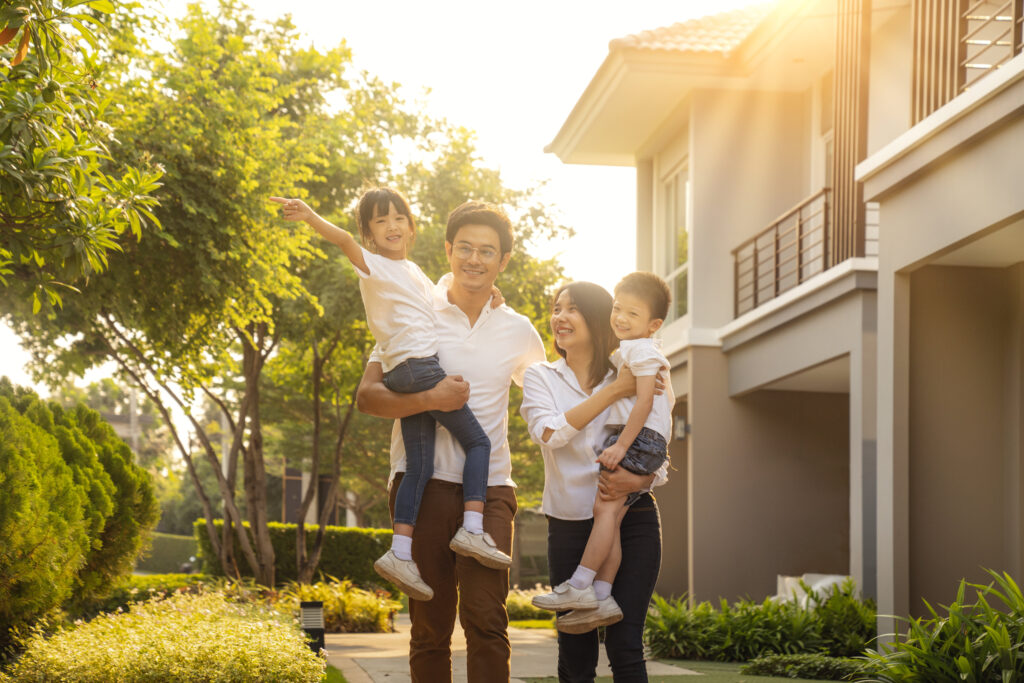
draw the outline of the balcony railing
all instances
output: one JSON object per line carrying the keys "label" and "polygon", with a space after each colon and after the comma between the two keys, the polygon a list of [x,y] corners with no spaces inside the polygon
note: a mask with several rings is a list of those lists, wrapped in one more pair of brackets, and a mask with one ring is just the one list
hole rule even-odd
{"label": "balcony railing", "polygon": [[734,262],[735,316],[739,316],[757,307],[830,267],[829,259],[831,234],[831,189],[825,188],[785,213],[760,233],[733,250]]}
{"label": "balcony railing", "polygon": [[964,90],[978,79],[1003,64],[1021,51],[1021,33],[1023,18],[1021,0],[981,0],[976,2],[967,0],[967,6],[961,14],[960,23],[962,33],[959,67],[962,73],[960,91]]}

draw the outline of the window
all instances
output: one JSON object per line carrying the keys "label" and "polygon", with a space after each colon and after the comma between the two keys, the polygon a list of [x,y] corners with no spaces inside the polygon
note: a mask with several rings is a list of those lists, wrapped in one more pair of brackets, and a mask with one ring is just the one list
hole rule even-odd
{"label": "window", "polygon": [[666,323],[686,315],[688,308],[688,244],[687,211],[689,186],[688,167],[684,164],[665,179],[662,185],[662,226],[661,235],[657,248],[657,266],[660,274],[668,283],[673,299]]}

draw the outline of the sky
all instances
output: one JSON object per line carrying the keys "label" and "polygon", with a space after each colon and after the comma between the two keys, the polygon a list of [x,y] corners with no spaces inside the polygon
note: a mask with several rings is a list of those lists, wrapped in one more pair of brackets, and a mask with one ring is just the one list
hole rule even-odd
{"label": "sky", "polygon": [[[353,52],[353,65],[385,80],[401,84],[408,99],[422,103],[425,111],[476,131],[478,150],[485,166],[500,169],[506,187],[523,188],[546,181],[541,195],[563,223],[574,228],[577,236],[569,242],[540,245],[537,255],[558,257],[568,278],[595,282],[609,289],[635,266],[635,175],[632,168],[567,165],[542,150],[551,141],[607,55],[609,40],[749,4],[751,0],[521,0],[501,3],[478,0],[378,0],[374,2],[307,0],[248,0],[257,17],[270,19],[281,15],[286,7],[298,29],[316,46],[325,50],[344,40]],[[0,373],[20,384],[32,384],[23,367],[26,359],[13,334],[0,322]],[[163,0],[168,16],[181,16],[187,3],[182,0]]]}

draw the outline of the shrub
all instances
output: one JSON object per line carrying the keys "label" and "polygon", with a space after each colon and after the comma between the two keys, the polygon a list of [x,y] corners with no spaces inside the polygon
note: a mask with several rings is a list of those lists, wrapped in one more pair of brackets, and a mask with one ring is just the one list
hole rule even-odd
{"label": "shrub", "polygon": [[22,628],[57,606],[70,595],[75,575],[84,562],[89,548],[88,522],[85,517],[86,493],[74,482],[74,473],[61,457],[56,439],[19,413],[4,396],[0,395],[0,660],[9,646],[9,630]]}
{"label": "shrub", "polygon": [[148,552],[136,562],[136,570],[162,574],[179,572],[182,565],[188,562],[190,557],[198,555],[198,545],[194,536],[186,536],[153,532],[151,534],[152,543]]}
{"label": "shrub", "polygon": [[[883,645],[881,652],[870,650],[865,658],[865,680],[886,683],[901,681],[1019,681],[1024,677],[1024,651],[1020,648],[1024,640],[1024,595],[1010,575],[988,571],[995,581],[988,586],[960,581],[955,602],[942,609],[943,615],[926,603],[931,617],[907,620],[908,629],[905,635],[890,645]],[[968,587],[975,593],[975,601],[970,603],[965,600]]]}
{"label": "shrub", "polygon": [[132,575],[122,578],[104,599],[95,601],[87,605],[81,605],[70,614],[74,618],[90,618],[101,612],[127,611],[132,604],[144,602],[157,597],[164,597],[177,592],[200,592],[204,587],[204,581],[209,578],[199,574],[153,574],[149,575]]}
{"label": "shrub", "polygon": [[291,583],[278,595],[275,607],[280,611],[297,616],[300,612],[300,601],[323,601],[325,630],[332,633],[345,632],[392,632],[394,615],[401,607],[401,603],[393,599],[385,592],[368,591],[353,586],[350,581],[331,578],[328,582],[321,581],[314,584]]}
{"label": "shrub", "polygon": [[[392,531],[388,529],[369,529],[329,526],[325,533],[324,547],[318,569],[321,574],[347,579],[360,586],[367,587],[381,587],[393,593],[397,592],[394,586],[380,577],[373,569],[373,562],[390,547]],[[279,584],[297,580],[296,551],[296,524],[270,523],[269,528],[275,554],[275,574]],[[210,544],[203,518],[195,522],[194,529],[204,572],[214,576],[224,576],[220,563]],[[232,535],[235,545],[234,557],[238,563],[242,577],[251,577],[252,573],[245,560],[236,536]],[[307,525],[307,538],[310,545],[318,527],[314,525]],[[222,520],[215,520],[214,524],[219,534],[222,527]]]}
{"label": "shrub", "polygon": [[294,620],[257,605],[231,603],[221,594],[212,593],[203,595],[178,595],[133,606],[130,612],[102,615],[91,621],[58,632],[48,639],[37,633],[27,640],[24,654],[0,680],[6,683],[59,680],[68,683],[89,683],[114,680],[124,683],[276,681],[281,682],[320,682],[326,672],[324,659],[312,653]]}
{"label": "shrub", "polygon": [[656,595],[645,626],[645,639],[654,657],[743,662],[770,654],[820,653],[835,656],[858,655],[875,636],[875,614],[872,602],[857,599],[852,580],[821,595],[810,592],[806,609],[791,601],[777,601],[770,598],[760,603],[744,600],[731,604],[722,599],[718,610],[706,601],[691,607],[685,597],[672,602]]}
{"label": "shrub", "polygon": [[742,666],[740,672],[744,674],[759,676],[772,676],[785,678],[834,681],[851,680],[862,668],[861,662],[855,659],[842,657],[833,657],[817,654],[793,654],[791,655],[769,655],[758,658]]}
{"label": "shrub", "polygon": [[550,620],[553,616],[552,612],[534,607],[531,602],[534,595],[549,592],[551,588],[538,584],[532,589],[511,589],[506,600],[506,607],[509,620]]}

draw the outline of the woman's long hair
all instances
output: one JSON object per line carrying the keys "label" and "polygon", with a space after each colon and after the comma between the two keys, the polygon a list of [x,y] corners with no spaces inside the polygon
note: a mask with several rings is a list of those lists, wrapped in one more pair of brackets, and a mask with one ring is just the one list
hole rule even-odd
{"label": "woman's long hair", "polygon": [[[618,341],[611,328],[610,320],[613,298],[604,288],[593,283],[581,281],[565,283],[555,291],[551,301],[551,311],[562,292],[566,291],[585,321],[592,340],[594,357],[589,378],[591,387],[595,387],[603,381],[609,370],[614,369],[609,356],[618,346]],[[554,341],[554,350],[565,359],[566,352]]]}

